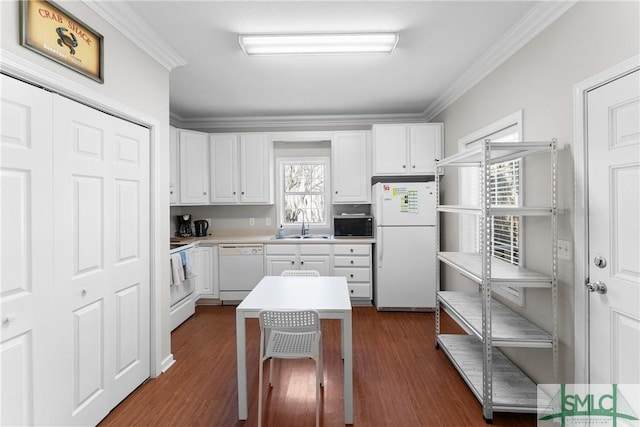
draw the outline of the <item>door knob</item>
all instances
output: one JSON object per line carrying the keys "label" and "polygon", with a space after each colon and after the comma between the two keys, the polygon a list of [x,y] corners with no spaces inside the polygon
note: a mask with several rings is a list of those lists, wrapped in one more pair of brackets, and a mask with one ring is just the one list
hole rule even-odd
{"label": "door knob", "polygon": [[605,283],[601,281],[597,281],[594,283],[588,282],[586,285],[588,291],[591,292],[596,292],[600,294],[606,294],[607,292],[607,287]]}

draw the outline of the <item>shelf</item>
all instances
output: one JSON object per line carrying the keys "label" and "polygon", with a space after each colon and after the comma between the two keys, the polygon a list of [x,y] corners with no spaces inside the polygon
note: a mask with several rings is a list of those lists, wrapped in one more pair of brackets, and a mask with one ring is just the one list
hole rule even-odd
{"label": "shelf", "polygon": [[[492,382],[493,396],[492,403],[493,411],[502,412],[537,412],[537,388],[535,383],[530,379],[495,347],[492,353]],[[437,336],[437,341],[481,404],[483,400],[483,343],[470,335],[442,335]]]}
{"label": "shelf", "polygon": [[[551,150],[554,145],[554,141],[542,141],[540,142],[493,142],[489,143],[490,151],[490,163],[498,163],[538,153],[547,152]],[[441,160],[437,162],[437,167],[451,166],[452,167],[458,167],[479,166],[483,158],[484,144],[480,144],[476,146],[465,150]]]}
{"label": "shelf", "polygon": [[[550,207],[505,207],[495,206],[490,208],[489,215],[496,216],[505,216],[514,215],[529,216],[551,216],[554,210]],[[478,215],[482,214],[482,208],[477,206],[449,205],[438,205],[436,209],[440,212],[445,212],[465,214],[471,214]]]}
{"label": "shelf", "polygon": [[[514,265],[502,260],[492,258],[491,265],[491,277],[490,281],[492,286],[530,287],[547,288],[551,287],[552,283],[551,278],[542,274]],[[482,282],[482,256],[478,253],[446,252],[439,252],[438,257],[441,261],[457,270],[466,277],[481,285]]]}
{"label": "shelf", "polygon": [[[505,306],[498,301],[491,300],[491,317],[492,345],[499,346],[538,348],[551,348],[553,343],[552,336],[531,322]],[[440,291],[438,295],[438,299],[447,313],[466,329],[471,331],[478,339],[482,340],[482,294],[475,292],[462,292]]]}

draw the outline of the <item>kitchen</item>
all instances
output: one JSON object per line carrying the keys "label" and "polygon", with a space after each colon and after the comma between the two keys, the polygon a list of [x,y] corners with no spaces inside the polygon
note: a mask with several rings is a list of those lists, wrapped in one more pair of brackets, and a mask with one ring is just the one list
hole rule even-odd
{"label": "kitchen", "polygon": [[[457,154],[462,138],[515,112],[522,110],[526,139],[558,139],[558,239],[567,242],[564,259],[558,261],[559,374],[561,382],[584,382],[588,375],[584,282],[584,272],[592,261],[585,262],[585,205],[578,202],[587,199],[573,185],[587,179],[582,163],[585,158],[583,144],[586,138],[573,118],[581,116],[581,98],[574,94],[575,89],[586,91],[596,85],[595,77],[619,65],[619,75],[638,54],[638,11],[636,2],[572,2],[543,24],[533,19],[528,27],[522,21],[519,31],[502,28],[496,36],[503,44],[469,58],[436,96],[423,99],[418,107],[400,108],[396,118],[382,115],[391,111],[391,101],[369,101],[369,107],[349,114],[331,110],[320,103],[327,98],[318,94],[313,112],[298,103],[294,112],[277,111],[267,115],[249,106],[242,112],[222,86],[216,98],[229,105],[229,114],[211,114],[216,119],[204,120],[187,107],[170,101],[174,76],[182,72],[181,55],[174,55],[177,49],[185,54],[194,47],[186,42],[165,56],[130,29],[141,28],[133,15],[125,13],[116,19],[124,4],[65,2],[63,7],[102,34],[110,47],[104,51],[105,82],[101,85],[22,47],[19,40],[19,2],[2,2],[2,71],[148,127],[153,142],[149,153],[151,185],[149,223],[151,239],[149,246],[150,319],[149,365],[146,377],[159,377],[177,368],[172,357],[169,306],[167,239],[175,233],[175,216],[188,212],[195,219],[211,219],[209,231],[214,235],[241,229],[256,235],[273,236],[281,222],[273,205],[170,207],[169,196],[162,189],[169,188],[170,126],[210,134],[370,131],[373,124],[444,123],[443,156]],[[33,248],[53,247],[53,235],[61,228],[54,218],[39,218],[32,237],[8,234],[9,225],[31,217],[16,208],[10,217],[3,199],[3,254],[22,253],[4,245],[9,237],[12,245],[28,241]],[[41,323],[37,316],[10,316],[13,299],[4,295],[22,295],[7,288],[7,266],[20,263],[20,258],[3,257],[3,344],[20,344],[25,332]],[[509,356],[538,382],[548,381],[551,362],[548,349],[523,350],[511,348]],[[547,330],[554,328],[546,310],[549,300],[542,290],[527,289],[525,305],[514,308]],[[548,247],[534,238],[542,227],[537,218],[527,218],[525,257],[527,267],[542,269]],[[545,186],[538,186],[545,166],[529,161],[525,170],[526,202],[536,202],[549,195]],[[459,221],[447,215],[439,241],[445,250],[457,250],[459,243]],[[39,379],[40,364],[36,361],[33,381],[24,376],[20,380],[35,384],[33,393],[24,400],[39,408],[50,387]],[[34,252],[34,285],[43,275],[53,277],[51,255]],[[443,178],[445,204],[454,203],[458,193],[457,174],[446,171]],[[364,72],[344,81],[327,69],[323,70],[338,90],[350,94],[347,86],[370,75]],[[445,269],[441,278],[440,288],[454,291],[463,286],[457,273]],[[237,48],[235,33],[252,31],[239,28],[219,35],[230,47]],[[53,211],[45,194],[33,207],[39,212]],[[249,93],[261,80],[243,74]],[[192,100],[215,96],[207,90],[191,94]],[[398,98],[408,100],[412,91],[398,87]],[[253,98],[252,104],[268,103],[280,96],[265,99]],[[334,146],[326,145],[316,149],[329,154]],[[297,77],[288,82],[300,94]],[[411,78],[406,68],[396,81]],[[411,33],[400,36],[399,53],[405,36],[411,41]],[[329,234],[331,229],[315,231],[311,226],[311,233]],[[344,14],[343,19],[354,21],[353,15]],[[470,65],[479,62],[485,66],[477,68]],[[122,67],[122,58],[127,58],[127,67]],[[470,72],[456,80],[466,68]],[[364,19],[373,17],[361,10]],[[180,92],[189,88],[173,87]],[[64,352],[54,357],[64,359]],[[470,4],[458,3],[462,9]],[[328,90],[324,82],[319,89]],[[279,87],[283,99],[287,94]],[[52,180],[42,179],[45,186]]]}

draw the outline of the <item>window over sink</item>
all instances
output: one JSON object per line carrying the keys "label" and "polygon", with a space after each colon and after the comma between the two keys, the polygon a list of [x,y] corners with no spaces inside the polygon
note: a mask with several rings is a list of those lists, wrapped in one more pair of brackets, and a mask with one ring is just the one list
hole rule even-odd
{"label": "window over sink", "polygon": [[301,227],[303,223],[313,226],[329,226],[330,203],[329,158],[325,157],[316,157],[294,158],[278,158],[278,192],[279,196],[278,217],[281,224],[288,228]]}

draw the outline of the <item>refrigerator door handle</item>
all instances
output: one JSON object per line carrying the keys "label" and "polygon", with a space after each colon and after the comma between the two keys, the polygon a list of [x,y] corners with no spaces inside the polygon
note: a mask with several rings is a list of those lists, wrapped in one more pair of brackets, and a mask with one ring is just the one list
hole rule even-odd
{"label": "refrigerator door handle", "polygon": [[383,240],[383,228],[379,226],[378,231],[379,236],[376,240],[376,244],[378,245],[378,264],[382,263],[383,255],[383,247],[384,249]]}

